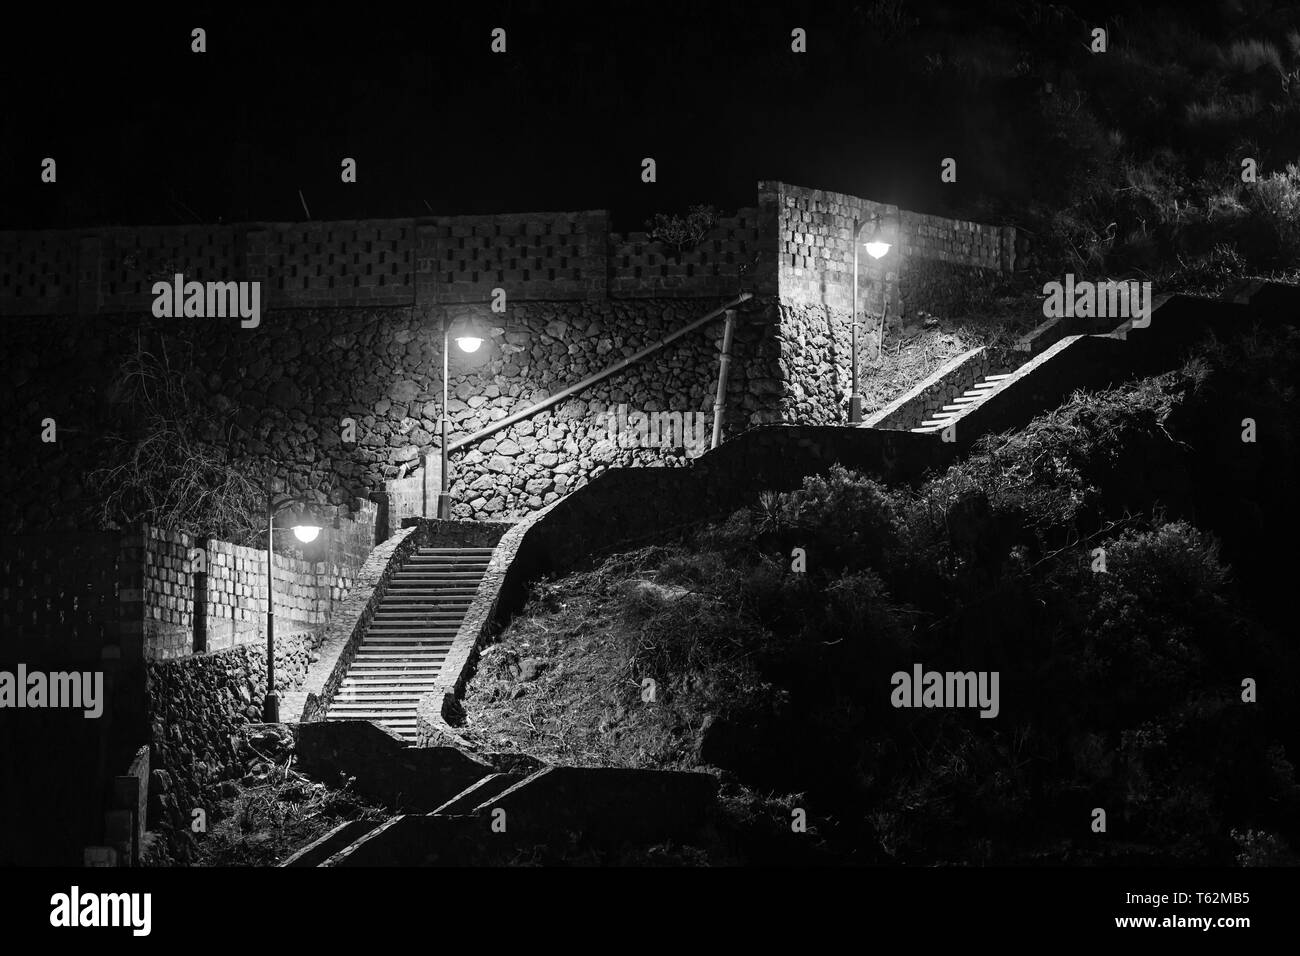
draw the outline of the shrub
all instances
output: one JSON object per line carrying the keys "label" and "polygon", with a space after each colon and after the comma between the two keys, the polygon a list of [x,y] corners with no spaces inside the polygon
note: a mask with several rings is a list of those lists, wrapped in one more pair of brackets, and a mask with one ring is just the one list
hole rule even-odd
{"label": "shrub", "polygon": [[1254,189],[1247,191],[1247,205],[1251,212],[1260,217],[1270,230],[1276,242],[1274,258],[1278,260],[1293,260],[1300,255],[1300,166],[1289,164],[1283,169],[1259,180]]}
{"label": "shrub", "polygon": [[1281,55],[1276,45],[1266,40],[1253,39],[1233,41],[1221,54],[1221,61],[1225,69],[1242,74],[1253,74],[1263,66],[1272,66],[1278,73],[1283,73],[1283,63]]}
{"label": "shrub", "polygon": [[710,205],[693,205],[685,215],[656,213],[645,225],[651,241],[660,242],[672,247],[678,255],[696,246],[717,225],[718,217],[716,209]]}

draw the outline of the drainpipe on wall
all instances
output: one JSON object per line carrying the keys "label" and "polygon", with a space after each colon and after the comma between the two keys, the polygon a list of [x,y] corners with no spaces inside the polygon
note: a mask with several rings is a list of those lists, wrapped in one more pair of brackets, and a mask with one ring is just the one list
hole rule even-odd
{"label": "drainpipe on wall", "polygon": [[725,313],[725,322],[722,349],[720,360],[718,386],[713,411],[713,428],[710,448],[717,448],[720,443],[724,404],[727,386],[736,310],[728,308]]}

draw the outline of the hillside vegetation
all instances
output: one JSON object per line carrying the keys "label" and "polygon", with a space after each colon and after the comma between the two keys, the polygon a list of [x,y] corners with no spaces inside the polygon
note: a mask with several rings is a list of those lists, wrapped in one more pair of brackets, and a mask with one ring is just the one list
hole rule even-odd
{"label": "hillside vegetation", "polygon": [[[787,859],[792,809],[806,809],[811,827],[800,846],[845,861],[939,864],[1127,862],[1245,864],[1300,863],[1300,791],[1294,775],[1300,671],[1278,551],[1295,538],[1296,400],[1300,337],[1284,330],[1205,344],[1180,370],[1104,392],[1082,393],[1014,435],[989,438],[968,458],[910,491],[837,468],[681,538],[610,558],[598,567],[538,586],[528,608],[485,653],[467,693],[465,730],[490,750],[517,750],[569,764],[707,769],[725,785],[716,844],[699,849],[703,861]],[[926,670],[999,672],[1000,712],[991,720],[970,709],[899,709],[891,705],[891,675],[920,663]],[[1257,422],[1258,442],[1241,442],[1246,416]],[[1107,811],[1106,834],[1091,831],[1094,808]],[[1258,682],[1256,703],[1241,700],[1245,678]],[[806,573],[791,570],[797,548],[806,553]]]}

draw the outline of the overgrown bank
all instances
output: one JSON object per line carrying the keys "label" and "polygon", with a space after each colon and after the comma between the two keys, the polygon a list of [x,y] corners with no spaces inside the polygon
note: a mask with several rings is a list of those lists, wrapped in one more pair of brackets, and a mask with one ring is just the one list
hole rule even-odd
{"label": "overgrown bank", "polygon": [[[809,813],[807,844],[844,861],[915,863],[1295,863],[1300,797],[1289,755],[1296,753],[1298,660],[1285,637],[1286,603],[1274,540],[1293,540],[1298,521],[1287,491],[1295,478],[1297,336],[1281,331],[1206,345],[1181,370],[1102,393],[1081,394],[1016,435],[990,439],[969,458],[910,493],[838,469],[684,538],[612,558],[597,568],[540,586],[528,609],[484,655],[466,696],[467,730],[487,746],[575,764],[710,769],[724,779],[722,831],[744,831],[748,838],[700,848],[701,861],[730,862],[766,853],[762,840],[789,843],[793,809]],[[986,721],[973,710],[895,708],[891,703],[891,675],[920,663],[926,670],[995,671],[1000,674],[1000,714]],[[1242,702],[1243,680],[1257,681],[1257,702]],[[1092,832],[1096,808],[1106,810],[1106,833]],[[1244,418],[1255,420],[1256,442],[1242,441]],[[806,555],[806,572],[792,571],[797,549]]]}

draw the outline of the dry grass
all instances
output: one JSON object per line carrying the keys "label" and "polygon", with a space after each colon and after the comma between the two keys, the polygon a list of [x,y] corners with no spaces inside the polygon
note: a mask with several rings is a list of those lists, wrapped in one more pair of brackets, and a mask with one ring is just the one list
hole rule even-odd
{"label": "dry grass", "polygon": [[1256,39],[1235,41],[1221,53],[1221,63],[1226,70],[1243,74],[1251,74],[1266,65],[1271,66],[1280,73],[1284,71],[1281,55],[1276,45],[1268,41]]}
{"label": "dry grass", "polygon": [[172,840],[164,840],[165,833],[155,834],[152,852],[146,857],[148,865],[171,866],[179,861],[170,856],[183,842],[189,849],[178,857],[191,866],[274,866],[342,823],[361,819],[381,821],[392,815],[387,811],[362,799],[350,790],[350,780],[339,780],[337,787],[313,780],[295,770],[293,751],[263,751],[246,739],[242,743],[241,755],[250,772],[239,782],[227,781],[219,785],[208,799],[207,832],[189,834],[172,832]]}
{"label": "dry grass", "polygon": [[865,414],[876,411],[917,385],[946,362],[965,352],[978,347],[1005,347],[1043,321],[1040,298],[1034,292],[999,299],[986,315],[942,322],[931,328],[913,328],[885,343],[883,353],[879,358],[868,348],[869,360],[863,363],[862,388]]}
{"label": "dry grass", "polygon": [[[683,769],[694,765],[690,749],[699,718],[690,713],[683,696],[664,688],[653,702],[644,701],[636,661],[622,627],[627,600],[619,587],[660,549],[650,549],[613,559],[599,569],[538,586],[526,613],[516,618],[497,642],[485,649],[464,696],[468,739],[489,751],[526,753],[544,761],[575,766],[611,766]],[[634,711],[647,707],[666,709],[659,720],[638,720]],[[520,667],[527,662],[538,669],[536,677],[526,678]]]}

